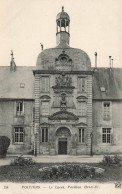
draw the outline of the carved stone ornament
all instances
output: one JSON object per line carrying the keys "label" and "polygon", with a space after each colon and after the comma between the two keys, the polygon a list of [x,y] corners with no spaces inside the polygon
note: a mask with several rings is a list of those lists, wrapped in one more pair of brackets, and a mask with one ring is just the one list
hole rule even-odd
{"label": "carved stone ornament", "polygon": [[63,49],[62,54],[60,54],[58,58],[55,59],[55,62],[56,66],[71,66],[72,64],[72,58],[71,60],[67,54],[66,55],[64,50]]}
{"label": "carved stone ornament", "polygon": [[67,102],[65,96],[66,98],[65,94],[61,94],[63,95],[60,97],[62,97],[60,102],[60,106],[61,110],[64,110],[65,111],[67,107]]}
{"label": "carved stone ornament", "polygon": [[74,114],[70,112],[66,111],[60,111],[55,113],[48,118],[51,120],[78,120],[79,118]]}
{"label": "carved stone ornament", "polygon": [[74,88],[76,87],[72,86],[72,78],[64,73],[61,74],[63,75],[56,76],[55,81],[55,86],[51,87],[53,88],[55,93],[62,93],[60,92],[72,93]]}

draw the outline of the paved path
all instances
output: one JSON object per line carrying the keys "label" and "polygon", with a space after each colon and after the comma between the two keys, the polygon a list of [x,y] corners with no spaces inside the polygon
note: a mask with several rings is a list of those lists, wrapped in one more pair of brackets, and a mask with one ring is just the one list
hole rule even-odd
{"label": "paved path", "polygon": [[[72,156],[66,155],[62,156],[64,155],[58,156],[39,156],[37,157],[29,155],[23,155],[23,157],[29,158],[33,158],[33,160],[34,160],[38,163],[55,163],[70,162],[86,163],[96,163],[100,162],[103,158],[103,155],[98,155],[100,156],[96,155],[98,156],[94,155],[93,157],[87,156]],[[19,157],[16,155],[11,155],[13,156],[8,156],[4,159],[0,159],[0,166],[9,165],[14,158]]]}
{"label": "paved path", "polygon": [[46,156],[40,157],[42,156],[32,158],[37,162],[40,163],[38,162],[45,163],[54,163],[67,162],[71,162],[86,163],[97,163],[101,161],[103,157],[104,156],[97,157],[93,157],[83,156],[85,157],[81,156],[83,157],[77,156],[68,156],[64,155],[66,156],[54,156],[48,157],[50,156]]}

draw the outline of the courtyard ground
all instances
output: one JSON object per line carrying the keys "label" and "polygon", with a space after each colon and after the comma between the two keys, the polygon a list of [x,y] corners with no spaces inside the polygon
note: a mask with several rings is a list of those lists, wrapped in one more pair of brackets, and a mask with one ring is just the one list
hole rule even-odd
{"label": "courtyard ground", "polygon": [[[12,166],[10,165],[11,161],[12,160],[18,156],[6,156],[8,157],[4,159],[0,159],[0,182],[28,182],[32,183],[39,182],[84,182],[119,182],[117,181],[121,182],[122,178],[121,176],[122,172],[121,166],[115,166],[117,167],[109,166],[104,166],[98,163],[103,160],[103,156],[95,156],[91,157],[87,156],[82,157],[78,156],[54,156],[48,157],[50,156],[46,156],[40,157],[42,156],[36,157],[29,156],[27,157],[32,157],[36,162],[36,164],[29,166]],[[41,174],[39,170],[39,169],[43,167],[47,167],[51,166],[55,164],[56,165],[62,164],[63,162],[67,162],[81,164],[86,164],[90,166],[97,167],[105,169],[105,171],[103,175],[97,176],[93,178],[88,177],[85,179],[76,179],[78,178],[71,180],[73,179],[55,179],[46,181],[41,178]]]}

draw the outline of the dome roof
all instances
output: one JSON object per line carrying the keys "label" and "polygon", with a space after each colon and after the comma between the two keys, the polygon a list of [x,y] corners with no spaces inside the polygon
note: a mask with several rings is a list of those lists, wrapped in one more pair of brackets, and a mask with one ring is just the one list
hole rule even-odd
{"label": "dome roof", "polygon": [[[62,58],[67,58],[63,60],[73,61],[72,62],[72,71],[85,71],[90,70],[91,66],[91,64],[88,54],[83,51],[79,49],[69,47],[68,45],[64,44],[59,44],[57,47],[44,50],[44,51],[39,54],[37,59],[36,68],[42,70],[56,70],[56,60],[61,66],[61,61],[60,61]],[[66,57],[65,56],[66,54]]]}
{"label": "dome roof", "polygon": [[65,12],[64,11],[64,7],[62,7],[62,12],[58,13],[56,19],[56,20],[61,19],[65,19],[70,20],[70,19],[69,15]]}

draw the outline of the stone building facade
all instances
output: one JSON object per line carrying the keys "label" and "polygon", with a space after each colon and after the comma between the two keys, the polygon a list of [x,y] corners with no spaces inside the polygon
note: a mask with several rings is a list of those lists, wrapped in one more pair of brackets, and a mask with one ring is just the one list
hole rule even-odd
{"label": "stone building facade", "polygon": [[40,155],[88,155],[92,154],[119,153],[121,152],[122,123],[121,118],[121,114],[117,114],[122,111],[122,99],[121,76],[122,72],[120,68],[92,68],[90,58],[83,50],[69,47],[70,37],[70,16],[63,10],[57,15],[56,22],[57,29],[56,36],[57,47],[44,50],[38,55],[36,67],[19,67],[15,64],[12,52],[12,57],[10,67],[0,67],[0,135],[7,135],[11,140],[11,144],[8,151],[10,153],[32,153]]}

